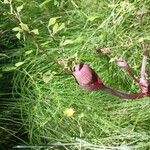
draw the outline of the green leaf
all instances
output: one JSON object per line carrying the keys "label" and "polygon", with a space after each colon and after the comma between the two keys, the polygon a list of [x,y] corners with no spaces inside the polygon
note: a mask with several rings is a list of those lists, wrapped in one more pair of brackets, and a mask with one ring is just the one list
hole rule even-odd
{"label": "green leaf", "polygon": [[34,50],[29,50],[25,52],[25,55],[28,55],[32,53],[33,51]]}
{"label": "green leaf", "polygon": [[12,71],[16,69],[16,67],[12,65],[6,65],[2,67],[2,71],[4,72],[8,72]]}
{"label": "green leaf", "polygon": [[53,35],[57,33],[59,27],[57,22],[55,25],[54,23],[53,30]]}
{"label": "green leaf", "polygon": [[63,46],[74,43],[74,41],[72,40],[66,40],[63,42]]}
{"label": "green leaf", "polygon": [[23,5],[19,6],[16,8],[18,13],[21,12],[22,8],[23,10]]}
{"label": "green leaf", "polygon": [[31,32],[37,35],[39,35],[39,33],[38,29],[34,29],[32,30],[31,31]]}
{"label": "green leaf", "polygon": [[21,23],[19,24],[24,31],[29,31],[29,28],[27,24]]}
{"label": "green leaf", "polygon": [[63,29],[64,27],[65,29],[65,23],[62,23],[59,27],[57,31],[57,32]]}
{"label": "green leaf", "polygon": [[48,27],[49,27],[55,24],[57,19],[60,17],[52,17],[54,18],[50,18],[48,25]]}
{"label": "green leaf", "polygon": [[20,41],[21,35],[19,31],[16,35],[16,36]]}
{"label": "green leaf", "polygon": [[56,33],[64,28],[65,28],[65,23],[62,23],[59,27],[58,23],[55,23],[53,27],[53,35],[56,34]]}
{"label": "green leaf", "polygon": [[91,21],[91,22],[98,18],[98,16],[91,16],[89,17],[88,17],[87,21]]}
{"label": "green leaf", "polygon": [[15,67],[19,67],[25,63],[24,60],[23,62],[19,62],[15,64]]}
{"label": "green leaf", "polygon": [[16,27],[11,30],[21,32],[23,31],[20,27]]}
{"label": "green leaf", "polygon": [[24,33],[23,34],[23,38],[24,42],[26,39],[26,37]]}
{"label": "green leaf", "polygon": [[50,41],[46,41],[40,44],[43,46],[51,44],[50,43]]}

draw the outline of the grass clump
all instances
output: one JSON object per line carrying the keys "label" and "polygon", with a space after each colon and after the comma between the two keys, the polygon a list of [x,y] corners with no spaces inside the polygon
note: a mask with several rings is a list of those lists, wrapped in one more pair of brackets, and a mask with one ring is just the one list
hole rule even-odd
{"label": "grass clump", "polygon": [[[9,10],[9,5],[18,8],[20,6],[24,7],[18,13],[18,17],[13,14],[7,14],[8,18],[12,20],[13,27],[9,27],[10,30],[14,29],[19,33],[17,37],[23,42],[24,46],[17,50],[15,54],[17,58],[13,64],[14,68],[13,83],[13,92],[17,94],[17,108],[20,112],[21,124],[28,136],[28,140],[29,145],[48,145],[54,142],[68,143],[72,146],[71,149],[75,149],[78,146],[78,149],[82,149],[83,144],[88,150],[98,146],[108,148],[111,146],[117,147],[126,145],[138,149],[145,149],[149,147],[149,114],[150,110],[149,105],[149,97],[140,101],[130,102],[124,101],[101,92],[89,92],[81,90],[76,84],[72,76],[68,75],[64,70],[56,65],[59,64],[64,68],[69,61],[83,62],[89,64],[93,67],[107,85],[126,91],[137,91],[135,84],[116,66],[114,62],[110,63],[110,58],[96,52],[96,48],[109,48],[111,58],[122,55],[133,67],[137,76],[139,75],[141,64],[142,54],[141,41],[148,42],[149,25],[147,11],[148,1],[138,1],[134,2],[124,1],[115,1],[117,2],[84,0],[82,1],[51,1],[39,2],[31,1],[30,4],[26,1],[20,1],[9,4],[2,4],[7,6],[4,10]],[[73,109],[74,113],[67,117],[64,112],[67,109]],[[72,143],[80,143],[81,145],[70,144]],[[54,18],[53,22],[48,19]],[[19,25],[21,21],[24,25]],[[143,12],[145,16],[141,16]]]}

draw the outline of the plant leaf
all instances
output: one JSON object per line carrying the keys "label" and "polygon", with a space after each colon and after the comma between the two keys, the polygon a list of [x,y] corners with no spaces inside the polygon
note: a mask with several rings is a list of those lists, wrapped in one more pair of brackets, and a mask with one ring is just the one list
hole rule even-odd
{"label": "plant leaf", "polygon": [[34,50],[29,50],[25,52],[25,55],[28,55],[32,53],[33,51]]}
{"label": "plant leaf", "polygon": [[20,27],[16,27],[11,30],[21,32],[23,31]]}
{"label": "plant leaf", "polygon": [[48,27],[49,27],[55,24],[57,19],[60,17],[52,17],[54,18],[50,18],[48,25]]}
{"label": "plant leaf", "polygon": [[16,67],[12,65],[6,65],[2,67],[2,71],[5,72],[7,72],[12,71],[16,69]]}
{"label": "plant leaf", "polygon": [[20,41],[21,35],[19,31],[16,35],[16,36]]}
{"label": "plant leaf", "polygon": [[54,23],[53,30],[53,35],[57,33],[59,26],[58,28],[58,23],[56,23],[55,25]]}
{"label": "plant leaf", "polygon": [[88,17],[87,21],[91,21],[91,22],[98,18],[98,16],[91,16],[89,17]]}
{"label": "plant leaf", "polygon": [[74,43],[74,41],[72,40],[65,40],[62,45],[64,46],[70,44]]}
{"label": "plant leaf", "polygon": [[37,35],[39,35],[39,33],[38,29],[34,29],[32,30],[31,31],[31,32]]}
{"label": "plant leaf", "polygon": [[57,31],[57,32],[63,29],[64,27],[65,29],[65,23],[62,23],[59,27]]}
{"label": "plant leaf", "polygon": [[20,24],[21,28],[25,31],[29,31],[29,28],[27,24],[21,23]]}
{"label": "plant leaf", "polygon": [[22,62],[18,62],[14,65],[17,67],[19,67],[25,63],[24,61]]}
{"label": "plant leaf", "polygon": [[22,8],[23,10],[23,5],[19,6],[16,8],[18,13],[21,12]]}

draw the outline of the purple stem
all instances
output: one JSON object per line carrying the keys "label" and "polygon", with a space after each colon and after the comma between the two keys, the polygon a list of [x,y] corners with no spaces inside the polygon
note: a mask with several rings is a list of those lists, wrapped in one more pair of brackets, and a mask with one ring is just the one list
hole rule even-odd
{"label": "purple stem", "polygon": [[144,97],[145,95],[142,94],[142,93],[128,94],[120,92],[121,91],[114,90],[108,87],[103,88],[105,89],[99,89],[110,94],[114,96],[116,96],[120,98],[127,99],[139,99]]}
{"label": "purple stem", "polygon": [[126,61],[125,61],[121,58],[117,60],[119,62],[117,62],[119,67],[123,69],[127,72],[128,72],[129,76],[139,85],[139,81],[134,75],[133,71],[132,70]]}
{"label": "purple stem", "polygon": [[146,71],[147,57],[148,59],[147,54],[147,52],[148,46],[145,46],[143,43],[143,57],[141,71],[141,75],[139,84],[141,87],[142,93],[147,94],[148,92],[148,84]]}
{"label": "purple stem", "polygon": [[141,78],[147,79],[146,78],[146,70],[147,56],[147,47],[145,46],[143,46],[143,57],[141,71]]}

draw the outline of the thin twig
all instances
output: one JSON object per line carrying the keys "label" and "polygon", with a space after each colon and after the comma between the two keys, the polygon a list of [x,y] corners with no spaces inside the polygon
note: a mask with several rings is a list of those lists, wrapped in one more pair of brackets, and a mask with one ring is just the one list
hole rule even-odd
{"label": "thin twig", "polygon": [[128,63],[121,58],[120,57],[117,61],[117,65],[121,68],[123,68],[126,72],[127,70],[127,72],[132,79],[139,85],[139,79],[136,78],[131,68]]}
{"label": "thin twig", "polygon": [[53,63],[62,68],[69,74],[72,74],[71,70],[70,70],[66,68],[64,68],[64,66],[62,64],[55,60],[54,59],[51,55],[49,55],[45,49],[39,44],[35,36],[31,34],[28,35],[30,35],[33,42],[36,47],[44,52],[44,55],[45,53],[47,57],[52,61],[53,61]]}

